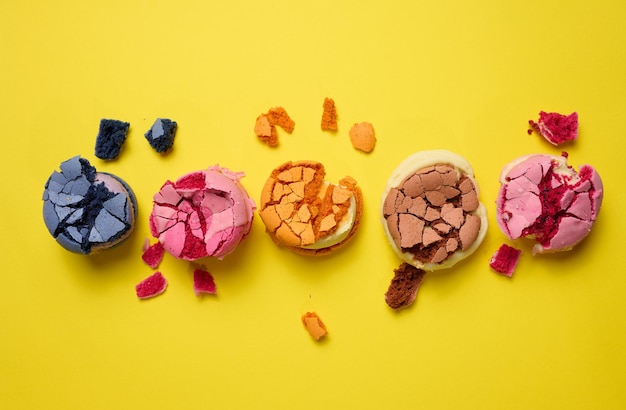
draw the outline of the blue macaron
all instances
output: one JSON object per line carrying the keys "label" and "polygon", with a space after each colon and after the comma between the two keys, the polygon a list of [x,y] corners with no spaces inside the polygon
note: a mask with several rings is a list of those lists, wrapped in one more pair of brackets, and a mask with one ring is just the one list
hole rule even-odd
{"label": "blue macaron", "polygon": [[120,243],[129,237],[134,228],[137,214],[137,204],[135,195],[129,185],[120,178],[108,173],[98,172],[86,159],[76,156],[60,164],[60,172],[54,171],[46,182],[43,197],[43,211],[44,221],[48,230],[61,246],[72,252],[82,254],[92,254],[107,249]]}

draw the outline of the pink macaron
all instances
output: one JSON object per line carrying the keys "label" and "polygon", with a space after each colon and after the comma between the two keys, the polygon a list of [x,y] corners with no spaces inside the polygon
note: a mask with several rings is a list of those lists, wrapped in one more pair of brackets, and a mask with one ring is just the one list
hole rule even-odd
{"label": "pink macaron", "polygon": [[180,259],[195,260],[205,257],[214,257],[221,259],[233,251],[246,237],[250,231],[256,206],[240,182],[244,174],[233,172],[217,165],[207,169],[186,174],[174,182],[167,181],[154,196],[152,212],[150,216],[151,234],[159,240],[167,252]]}
{"label": "pink macaron", "polygon": [[522,237],[533,238],[536,242],[533,248],[533,253],[543,253],[569,250],[584,239],[589,233],[599,213],[603,196],[603,184],[597,171],[591,165],[583,165],[578,172],[572,167],[567,165],[567,153],[560,156],[539,154],[520,157],[507,164],[502,171],[500,179],[501,185],[496,203],[497,207],[496,217],[499,227],[508,238],[513,240]]}

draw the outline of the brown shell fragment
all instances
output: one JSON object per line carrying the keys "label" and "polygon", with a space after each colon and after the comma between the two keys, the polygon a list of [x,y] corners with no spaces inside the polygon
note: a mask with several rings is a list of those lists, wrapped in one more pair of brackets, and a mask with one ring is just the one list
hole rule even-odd
{"label": "brown shell fragment", "polygon": [[480,229],[481,221],[479,217],[475,215],[467,215],[465,222],[461,227],[459,231],[459,235],[462,247],[462,250],[466,250],[476,239],[478,235]]}
{"label": "brown shell fragment", "polygon": [[462,195],[461,199],[462,205],[462,209],[467,212],[470,212],[478,208],[479,204],[478,198],[476,193],[474,189]]}
{"label": "brown shell fragment", "polygon": [[413,215],[404,213],[399,215],[399,220],[398,227],[400,238],[400,246],[404,248],[410,248],[422,242],[423,231],[424,227],[424,221]]}

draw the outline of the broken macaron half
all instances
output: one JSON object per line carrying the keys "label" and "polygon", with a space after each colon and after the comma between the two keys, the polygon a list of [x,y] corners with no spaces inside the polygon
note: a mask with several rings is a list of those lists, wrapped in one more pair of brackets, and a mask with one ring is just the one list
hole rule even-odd
{"label": "broken macaron half", "polygon": [[382,225],[393,250],[403,261],[417,268],[430,271],[451,267],[474,252],[484,239],[488,225],[485,206],[479,201],[479,188],[472,168],[468,161],[459,155],[446,150],[429,150],[415,153],[401,162],[391,174],[382,197],[381,210]]}
{"label": "broken macaron half", "polygon": [[266,231],[276,243],[301,254],[316,255],[326,254],[348,242],[356,232],[360,223],[363,206],[362,193],[355,180],[347,175],[336,184],[325,180],[325,169],[321,163],[313,161],[285,162],[273,170],[262,190],[259,214],[266,227]]}
{"label": "broken macaron half", "polygon": [[513,160],[503,168],[500,178],[501,185],[496,203],[496,219],[501,230],[508,238],[513,240],[522,237],[533,239],[536,243],[533,247],[533,253],[544,253],[562,251],[571,249],[588,235],[599,213],[603,197],[603,183],[597,171],[591,165],[583,165],[578,172],[567,164],[567,153],[560,156],[540,154],[526,155]]}

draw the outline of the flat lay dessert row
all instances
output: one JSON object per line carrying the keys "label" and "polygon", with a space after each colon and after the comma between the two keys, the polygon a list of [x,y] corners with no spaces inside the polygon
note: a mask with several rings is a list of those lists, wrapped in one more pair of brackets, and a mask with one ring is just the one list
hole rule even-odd
{"label": "flat lay dessert row", "polygon": [[[197,264],[194,271],[194,290],[197,295],[217,292],[214,280],[199,262],[208,257],[223,259],[248,237],[256,212],[264,224],[269,238],[279,246],[310,257],[327,255],[349,243],[358,232],[364,207],[379,208],[382,231],[398,259],[398,267],[384,296],[391,310],[400,310],[411,305],[423,280],[433,271],[451,268],[472,254],[481,244],[488,229],[487,209],[481,199],[479,182],[470,163],[462,155],[444,149],[415,152],[400,163],[391,174],[377,204],[365,204],[357,176],[346,176],[337,182],[327,181],[324,165],[312,159],[297,159],[276,166],[259,193],[258,202],[253,199],[242,183],[243,173],[215,165],[166,181],[153,196],[149,225],[154,241],[147,240],[141,258],[155,270],[165,254]],[[497,225],[507,239],[488,262],[493,271],[511,277],[521,253],[514,245],[520,237],[535,241],[532,254],[570,250],[588,235],[599,213],[603,196],[603,185],[598,173],[591,165],[581,165],[579,172],[567,164],[568,154],[557,155],[538,153],[512,159],[502,167],[499,193],[495,199]],[[88,255],[105,251],[131,236],[137,216],[137,201],[131,187],[118,176],[98,171],[86,158],[75,156],[63,162],[45,183],[43,213],[45,223],[50,233],[62,247],[72,252]],[[530,121],[529,133],[537,132],[552,144],[570,143],[577,138],[578,115],[565,116],[541,111],[539,122]],[[109,161],[118,157],[129,123],[115,120],[102,120],[96,142],[96,156]],[[262,143],[275,147],[278,143],[277,126],[290,133],[296,123],[278,106],[259,116],[254,125],[254,133]],[[172,148],[177,123],[168,119],[157,119],[145,136],[152,148],[163,155]],[[376,141],[371,124],[362,122],[351,127],[350,137],[355,148],[370,154]],[[168,280],[158,271],[136,286],[137,298],[144,299],[164,293]],[[335,102],[327,97],[323,105],[321,129],[334,132],[338,129]],[[301,321],[316,341],[327,334],[326,328],[314,312],[306,312]]]}

